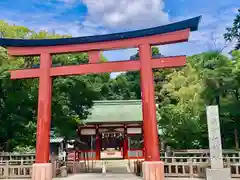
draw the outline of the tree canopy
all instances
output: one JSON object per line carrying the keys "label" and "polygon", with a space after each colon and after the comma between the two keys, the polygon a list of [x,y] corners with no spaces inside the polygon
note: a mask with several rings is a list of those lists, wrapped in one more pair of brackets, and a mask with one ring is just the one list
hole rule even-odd
{"label": "tree canopy", "polygon": [[[12,58],[7,56],[7,52],[4,48],[0,48],[0,86],[1,84],[0,94],[0,147],[4,150],[10,151],[19,146],[35,146],[36,125],[38,88],[38,79],[18,80],[10,80],[9,69],[18,69],[35,67],[39,67],[39,57]],[[76,135],[76,127],[80,120],[86,118],[88,114],[88,110],[92,105],[94,99],[100,99],[102,91],[104,92],[104,84],[110,81],[110,73],[104,73],[106,74],[79,76],[57,77],[53,79],[52,117],[52,122],[51,126],[55,134],[66,138],[70,138]],[[54,33],[49,33],[44,31],[36,32],[33,31],[21,26],[10,25],[0,20],[0,31],[1,37],[22,38],[52,38],[67,37]],[[74,54],[53,55],[53,64],[67,65],[82,64],[88,62],[88,56],[86,53]],[[102,60],[105,61],[107,60],[102,55]]]}
{"label": "tree canopy", "polygon": [[225,40],[230,41],[236,40],[236,43],[235,50],[239,50],[240,48],[240,9],[238,9],[238,13],[235,18],[233,24],[233,26],[231,27],[226,28],[227,32],[224,35]]}

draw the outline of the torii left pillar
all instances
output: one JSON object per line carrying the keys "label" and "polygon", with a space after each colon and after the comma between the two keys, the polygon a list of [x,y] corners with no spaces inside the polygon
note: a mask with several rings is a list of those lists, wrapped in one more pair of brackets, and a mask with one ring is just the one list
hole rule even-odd
{"label": "torii left pillar", "polygon": [[52,59],[51,54],[46,53],[42,53],[40,56],[40,62],[39,85],[38,108],[37,127],[36,160],[35,164],[33,165],[32,174],[32,180],[51,180],[52,178],[52,165],[49,161],[50,149],[50,134],[51,114],[51,110],[52,88],[52,79],[50,75],[50,71],[52,63]]}

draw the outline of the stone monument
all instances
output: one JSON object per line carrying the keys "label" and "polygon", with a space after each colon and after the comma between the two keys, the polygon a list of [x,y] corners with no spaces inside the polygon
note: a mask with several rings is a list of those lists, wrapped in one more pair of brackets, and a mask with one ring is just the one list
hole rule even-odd
{"label": "stone monument", "polygon": [[224,168],[223,162],[222,151],[221,136],[220,132],[219,115],[218,106],[208,106],[207,109],[207,116],[208,130],[209,142],[210,154],[211,164],[211,168],[208,168],[206,172],[207,180],[231,180],[231,175],[230,168]]}

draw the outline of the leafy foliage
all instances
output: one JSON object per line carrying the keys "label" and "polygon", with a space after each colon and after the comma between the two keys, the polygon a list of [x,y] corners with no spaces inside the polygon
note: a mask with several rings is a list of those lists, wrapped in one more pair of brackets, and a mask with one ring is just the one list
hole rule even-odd
{"label": "leafy foliage", "polygon": [[240,49],[240,9],[238,9],[238,13],[235,18],[233,23],[233,27],[229,28],[229,27],[226,29],[227,31],[224,35],[225,40],[229,41],[233,41],[235,39],[237,42],[235,48],[236,50]]}
{"label": "leafy foliage", "polygon": [[[39,57],[34,57],[16,58],[8,57],[5,49],[0,47],[0,103],[0,149],[7,151],[10,151],[23,148],[23,149],[35,146],[37,105],[38,87],[38,79],[26,80],[10,80],[9,75],[9,69],[13,69],[37,67],[39,66]],[[58,77],[53,79],[52,117],[52,124],[51,126],[55,133],[66,138],[70,138],[76,135],[76,129],[77,125],[82,119],[86,118],[92,105],[92,100],[101,98],[101,92],[103,88],[101,85],[110,80],[110,74],[101,74],[99,75],[91,75],[75,77]],[[66,35],[62,36],[55,33],[50,33],[43,31],[38,32],[38,33],[21,26],[10,25],[0,20],[0,31],[1,37],[22,38],[52,38],[67,37]],[[53,65],[70,65],[83,64],[88,61],[88,56],[85,52],[78,54],[66,54],[53,56]],[[107,60],[101,55],[103,62]]]}

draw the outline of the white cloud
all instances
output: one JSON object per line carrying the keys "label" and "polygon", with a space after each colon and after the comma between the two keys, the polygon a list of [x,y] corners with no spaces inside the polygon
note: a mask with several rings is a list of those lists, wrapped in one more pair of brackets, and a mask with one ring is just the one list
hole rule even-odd
{"label": "white cloud", "polygon": [[233,20],[236,14],[236,12],[235,8],[230,8],[228,9],[222,10],[220,14],[217,14],[213,11],[196,14],[196,13],[174,19],[174,21],[177,21],[189,18],[197,15],[202,14],[202,19],[199,25],[199,30],[191,33],[189,40],[189,42],[172,45],[160,46],[161,52],[166,55],[178,55],[183,54],[192,55],[194,54],[212,50],[219,50],[223,49],[223,53],[227,55],[231,49],[232,49],[234,44],[232,43],[226,45],[223,35],[226,31],[226,27],[230,26],[231,28],[233,21]]}
{"label": "white cloud", "polygon": [[[170,55],[185,54],[189,55],[212,49],[213,48],[212,39],[212,34],[214,35],[217,48],[223,47],[225,42],[222,35],[225,31],[226,26],[231,26],[234,17],[237,11],[237,8],[219,10],[219,8],[202,11],[191,13],[191,11],[182,16],[170,20],[169,14],[164,11],[164,5],[163,0],[56,0],[59,2],[63,2],[56,5],[51,0],[47,0],[44,4],[54,9],[47,11],[40,8],[40,6],[34,6],[35,12],[36,13],[28,12],[21,13],[20,9],[12,11],[4,8],[1,12],[1,17],[9,22],[19,25],[23,25],[35,30],[45,29],[49,31],[54,30],[58,33],[65,34],[70,34],[74,36],[86,36],[98,34],[103,34],[120,31],[125,31],[135,29],[146,28],[168,23],[173,21],[177,21],[189,18],[197,15],[204,14],[200,26],[199,31],[191,33],[190,41],[186,43],[168,46],[161,46],[160,49],[163,54]],[[68,18],[66,12],[71,13],[70,9],[75,5],[82,2],[86,5],[88,12],[86,17],[81,17],[79,16]],[[121,52],[105,52],[106,56],[109,56],[109,60],[124,59],[135,53],[130,50],[125,50]],[[34,0],[35,4],[42,3],[40,0]],[[224,52],[229,52],[229,49],[233,46],[229,46]],[[217,10],[221,13],[216,14]],[[66,18],[61,14],[65,14]]]}
{"label": "white cloud", "polygon": [[86,36],[99,34],[103,34],[110,33],[105,29],[100,29],[92,24],[88,23],[83,23],[79,21],[61,20],[59,20],[55,19],[55,16],[64,12],[63,9],[53,12],[44,12],[44,13],[41,11],[34,13],[29,12],[25,12],[22,16],[18,16],[20,12],[2,11],[1,10],[1,15],[4,20],[11,24],[20,25],[26,26],[27,27],[36,31],[44,30],[50,32],[54,30],[56,33],[63,34],[68,34],[74,36]]}
{"label": "white cloud", "polygon": [[212,15],[210,14],[205,14],[203,17],[202,22],[200,25],[199,31],[193,33],[190,39],[190,41],[196,42],[196,45],[203,46],[205,45],[205,48],[202,48],[203,52],[205,50],[220,50],[224,48],[223,52],[226,54],[229,52],[233,45],[231,43],[227,45],[224,39],[223,35],[226,31],[226,27],[231,27],[233,22],[233,20],[236,14],[234,8],[230,9],[228,9],[221,11],[221,14]]}
{"label": "white cloud", "polygon": [[148,27],[167,23],[169,18],[168,14],[164,10],[164,4],[163,0],[105,0],[81,0],[87,6],[88,10],[88,15],[85,21],[94,23],[104,27],[109,28],[115,31],[119,31],[125,29],[135,29],[144,28]]}

